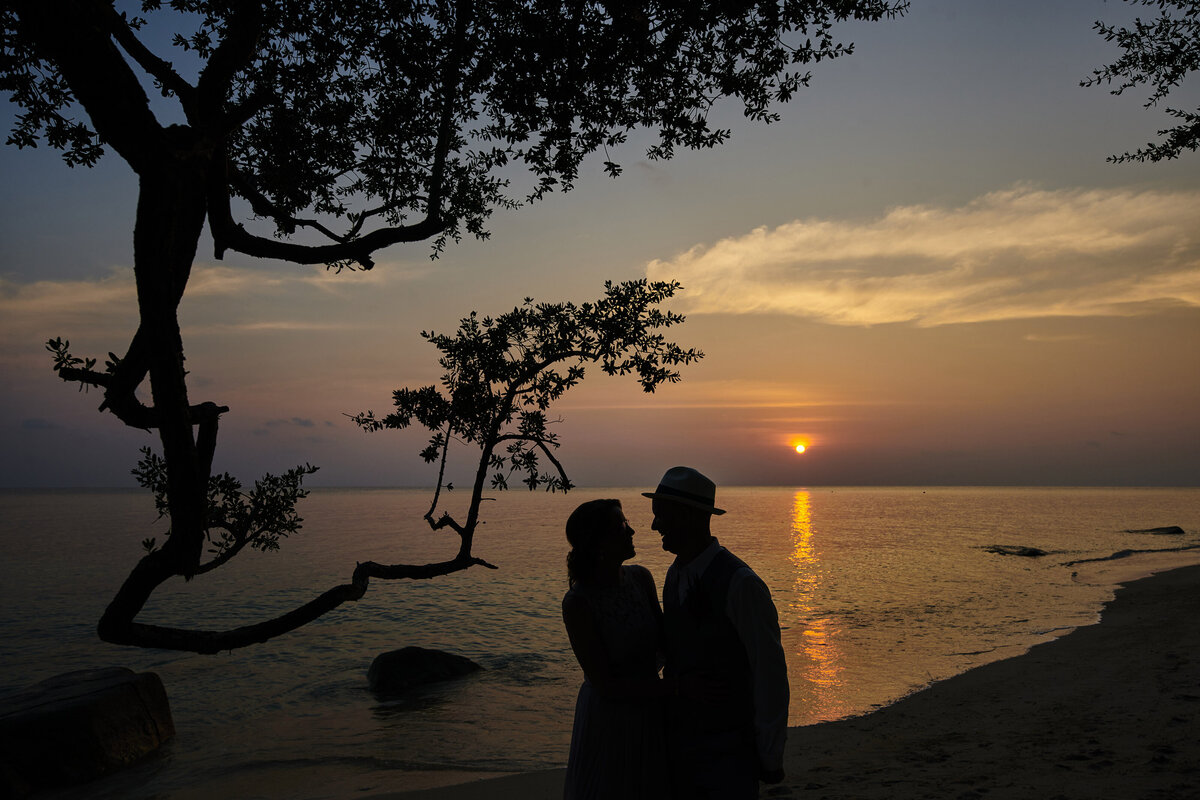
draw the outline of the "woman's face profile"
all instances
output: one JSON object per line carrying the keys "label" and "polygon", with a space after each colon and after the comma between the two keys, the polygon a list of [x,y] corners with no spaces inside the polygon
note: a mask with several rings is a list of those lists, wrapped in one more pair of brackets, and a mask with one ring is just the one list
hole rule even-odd
{"label": "woman's face profile", "polygon": [[621,561],[631,558],[636,554],[633,542],[634,530],[626,518],[620,506],[614,508],[612,517],[613,523],[612,527],[606,535],[606,543],[611,542],[612,551],[620,557]]}

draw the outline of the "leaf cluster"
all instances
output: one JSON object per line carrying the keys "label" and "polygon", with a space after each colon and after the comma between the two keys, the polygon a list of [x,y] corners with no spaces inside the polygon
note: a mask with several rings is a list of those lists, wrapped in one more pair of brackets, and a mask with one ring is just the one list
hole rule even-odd
{"label": "leaf cluster", "polygon": [[[303,520],[296,511],[296,503],[309,494],[302,484],[305,477],[316,472],[318,467],[307,464],[290,469],[281,475],[267,474],[257,480],[251,490],[244,492],[241,482],[228,473],[210,476],[206,496],[207,517],[204,529],[212,561],[196,570],[199,574],[220,565],[246,547],[265,552],[278,550],[282,539],[300,530]],[[143,447],[141,458],[132,472],[139,485],[152,493],[159,518],[170,517],[167,490],[167,462],[148,447]],[[143,541],[144,548],[151,553],[156,547],[155,538]]]}
{"label": "leaf cluster", "polygon": [[[1158,8],[1159,15],[1151,20],[1135,19],[1131,27],[1115,26],[1097,20],[1093,27],[1106,41],[1115,43],[1123,52],[1117,60],[1093,71],[1092,77],[1081,82],[1082,86],[1113,85],[1112,94],[1121,96],[1126,90],[1147,87],[1151,91],[1144,105],[1148,108],[1156,106],[1181,85],[1186,77],[1200,68],[1200,3],[1195,0],[1126,0],[1132,4]],[[1109,157],[1114,163],[1156,161],[1178,158],[1184,150],[1196,150],[1200,145],[1200,107],[1195,112],[1166,106],[1164,113],[1178,121],[1175,125],[1157,131],[1162,141],[1148,143],[1138,150]]]}
{"label": "leaf cluster", "polygon": [[98,138],[88,125],[76,118],[74,109],[75,97],[63,76],[51,60],[38,50],[28,38],[22,35],[17,14],[8,3],[0,9],[0,92],[9,92],[11,101],[25,110],[17,115],[5,144],[35,148],[43,135],[49,147],[62,151],[64,161],[69,166],[92,166],[104,152]]}
{"label": "leaf cluster", "polygon": [[[74,379],[80,381],[80,390],[84,391],[90,386],[101,386],[102,377],[92,372],[97,362],[96,357],[80,358],[71,353],[69,340],[58,337],[46,341],[45,349],[52,354],[53,364],[51,369],[66,379],[69,373],[75,373]],[[105,364],[105,375],[115,374],[121,362],[121,358],[109,351]]]}
{"label": "leaf cluster", "polygon": [[415,423],[434,433],[420,455],[429,463],[439,458],[453,438],[481,448],[481,467],[492,471],[491,486],[503,490],[515,472],[529,489],[568,490],[571,485],[560,467],[555,474],[540,470],[539,454],[550,457],[560,443],[546,414],[552,403],[584,378],[586,365],[595,363],[606,375],[634,375],[644,391],[653,392],[659,385],[680,381],[679,367],[703,358],[702,352],[668,341],[662,331],[684,321],[684,316],[658,308],[681,287],[677,282],[649,282],[643,279],[616,284],[606,281],[604,296],[592,303],[535,303],[532,298],[500,317],[467,315],[453,334],[421,333],[440,353],[441,385],[394,391],[394,411],[381,418],[367,411],[352,418],[364,430],[403,429]]}

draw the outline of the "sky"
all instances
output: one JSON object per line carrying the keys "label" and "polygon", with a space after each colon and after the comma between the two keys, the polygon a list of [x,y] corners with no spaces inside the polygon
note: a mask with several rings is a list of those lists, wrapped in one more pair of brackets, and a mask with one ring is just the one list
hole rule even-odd
{"label": "sky", "polygon": [[[755,126],[723,107],[735,134],[725,147],[649,163],[642,136],[613,153],[626,169],[616,181],[603,175],[599,159],[586,163],[576,190],[491,219],[491,240],[453,245],[435,262],[421,243],[384,250],[371,272],[343,272],[235,257],[215,261],[206,234],[181,311],[192,401],[227,404],[214,467],[245,480],[307,461],[320,466],[315,486],[426,486],[436,475],[417,456],[426,438],[421,432],[362,433],[346,416],[361,411],[388,412],[392,389],[436,382],[438,356],[419,331],[451,332],[466,313],[502,314],[529,296],[548,301],[596,299],[605,280],[666,279],[685,286],[670,307],[688,316],[673,338],[706,354],[677,383],[645,396],[633,382],[593,372],[552,409],[562,462],[577,485],[652,487],[665,468],[691,464],[724,485],[1199,485],[1200,464],[1200,153],[1157,164],[1111,165],[1105,157],[1141,146],[1168,120],[1136,93],[1119,97],[1078,83],[1118,52],[1092,30],[1093,21],[1129,19],[1126,4],[1099,0],[915,0],[902,20],[842,28],[857,52],[821,65],[775,125]],[[94,169],[68,169],[53,150],[0,151],[0,451],[0,487],[121,487],[150,436],[96,410],[102,398],[56,379],[43,343],[62,335],[81,356],[124,352],[137,323],[131,264],[136,181],[121,160],[110,156]],[[461,447],[451,455],[448,479],[468,484],[473,453]],[[1183,107],[1197,106],[1196,85],[1172,97]]]}

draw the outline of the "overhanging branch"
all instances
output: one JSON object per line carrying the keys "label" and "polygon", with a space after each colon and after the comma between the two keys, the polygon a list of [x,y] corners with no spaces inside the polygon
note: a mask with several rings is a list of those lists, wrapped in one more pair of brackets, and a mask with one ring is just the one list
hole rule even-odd
{"label": "overhanging branch", "polygon": [[[303,626],[345,603],[359,600],[365,594],[371,577],[385,580],[404,579],[430,579],[466,569],[477,565],[492,569],[497,567],[481,559],[462,555],[452,560],[421,565],[383,565],[372,561],[357,564],[350,583],[338,585],[292,611],[266,621],[225,631],[194,630],[133,622],[133,615],[121,615],[121,608],[115,608],[122,595],[130,588],[128,584],[139,576],[152,580],[154,576],[135,568],[122,591],[106,611],[98,626],[100,639],[114,644],[211,654],[261,643]],[[147,595],[169,575],[163,575],[154,586],[140,588],[136,593]],[[147,556],[142,563],[146,564],[153,556]]]}
{"label": "overhanging branch", "polygon": [[420,222],[409,225],[377,229],[350,241],[327,245],[307,246],[258,236],[250,233],[233,219],[228,191],[222,181],[213,181],[214,191],[210,193],[209,216],[210,229],[213,236],[215,258],[222,259],[226,251],[230,250],[254,257],[275,259],[301,264],[328,264],[347,261],[358,262],[365,270],[374,267],[373,253],[395,244],[425,241],[441,233],[446,225],[440,216],[428,215]]}
{"label": "overhanging branch", "polygon": [[[142,404],[132,392],[123,387],[115,374],[80,368],[64,367],[58,370],[58,374],[64,381],[80,383],[105,389],[105,399],[99,409],[110,411],[127,426],[143,429],[157,428],[160,424],[160,414],[155,410]],[[193,424],[214,424],[220,415],[229,411],[229,407],[208,401],[189,406],[189,414]],[[211,435],[215,440],[215,427]]]}

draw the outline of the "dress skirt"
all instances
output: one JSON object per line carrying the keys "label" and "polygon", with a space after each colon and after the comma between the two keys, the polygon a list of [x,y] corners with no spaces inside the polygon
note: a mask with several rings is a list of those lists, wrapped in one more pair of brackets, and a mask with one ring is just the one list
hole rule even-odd
{"label": "dress skirt", "polygon": [[602,697],[587,680],[582,685],[577,699],[563,800],[663,800],[669,796],[665,743],[663,706],[659,700],[613,700]]}

